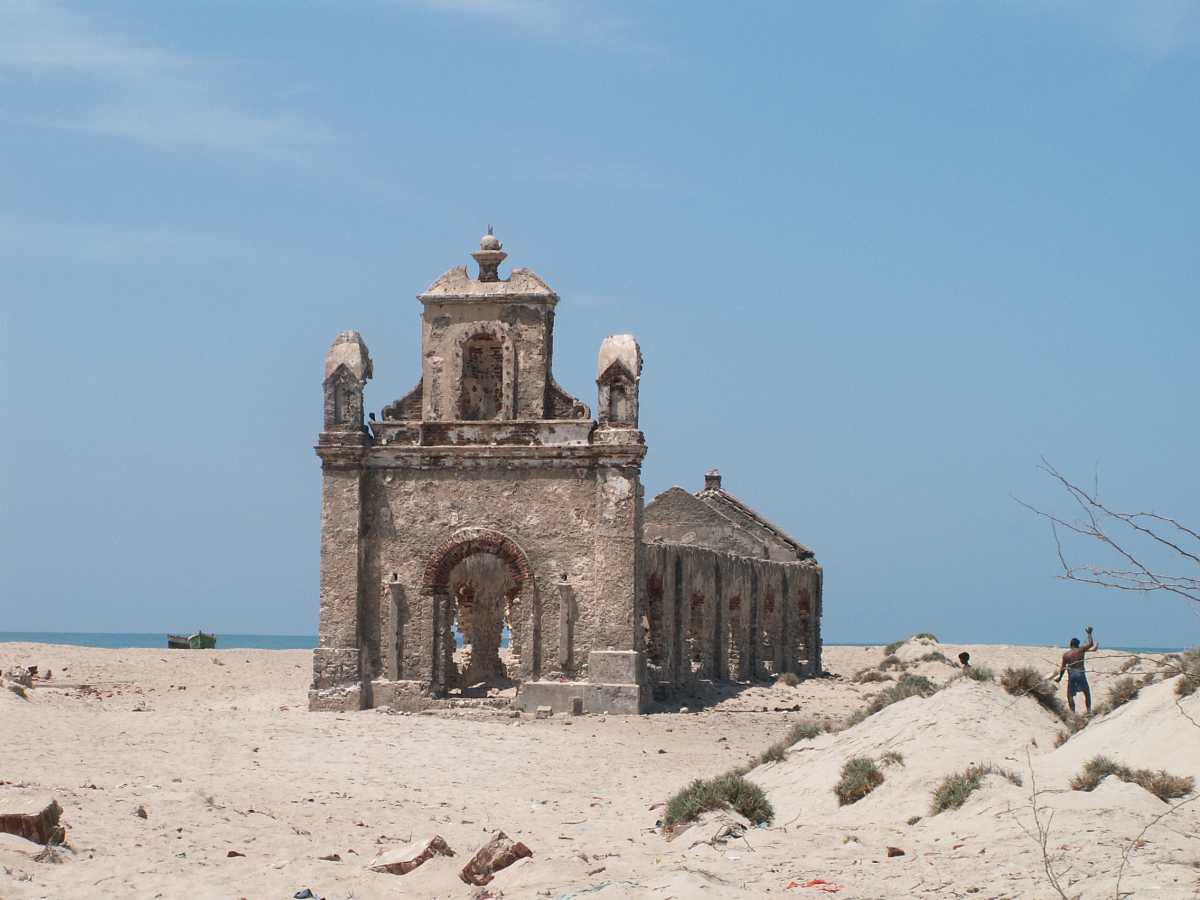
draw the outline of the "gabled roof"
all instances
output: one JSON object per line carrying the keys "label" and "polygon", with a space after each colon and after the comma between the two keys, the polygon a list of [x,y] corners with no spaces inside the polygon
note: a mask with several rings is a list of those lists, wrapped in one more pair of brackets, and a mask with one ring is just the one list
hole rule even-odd
{"label": "gabled roof", "polygon": [[701,546],[745,557],[783,561],[801,561],[815,559],[812,551],[800,544],[728,493],[719,489],[707,489],[693,494],[679,487],[673,487],[656,496],[644,509],[644,537],[647,542],[664,541],[668,543]]}
{"label": "gabled roof", "polygon": [[803,545],[743,502],[722,488],[705,488],[695,495],[699,500],[720,513],[733,522],[755,534],[765,543],[785,549],[800,559],[812,558],[814,554],[812,550]]}
{"label": "gabled roof", "polygon": [[558,295],[535,273],[523,267],[512,268],[509,279],[491,281],[481,281],[470,277],[465,266],[458,266],[447,271],[417,297],[422,301],[469,300],[494,300],[499,301],[521,299],[529,299],[558,303]]}

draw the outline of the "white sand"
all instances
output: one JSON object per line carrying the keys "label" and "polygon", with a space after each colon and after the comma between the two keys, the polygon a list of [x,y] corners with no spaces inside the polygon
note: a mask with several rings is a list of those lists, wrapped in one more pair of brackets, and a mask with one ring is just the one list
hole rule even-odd
{"label": "white sand", "polygon": [[[0,812],[34,812],[54,798],[64,806],[74,858],[58,866],[31,861],[37,846],[0,834],[0,897],[290,897],[303,886],[326,898],[484,896],[457,879],[457,871],[496,828],[527,844],[535,855],[498,874],[491,896],[568,898],[826,896],[815,889],[785,887],[819,877],[843,886],[837,897],[1051,897],[1037,844],[1020,830],[1030,824],[1027,748],[1046,804],[1056,810],[1049,847],[1077,895],[1110,898],[1122,850],[1167,805],[1135,785],[1106,781],[1093,793],[1069,791],[1068,782],[1086,758],[1101,752],[1128,764],[1200,777],[1200,726],[1200,693],[1176,705],[1172,681],[1145,688],[1139,697],[1054,750],[1058,723],[1028,698],[1012,698],[997,687],[962,681],[933,697],[897,703],[848,731],[795,745],[784,762],[760,767],[750,776],[766,788],[777,812],[775,823],[724,846],[691,845],[705,835],[699,826],[668,843],[655,829],[662,800],[693,778],[715,775],[759,752],[801,718],[843,718],[882,688],[835,679],[744,689],[697,713],[539,721],[482,713],[399,716],[374,711],[342,715],[306,712],[309,652],[112,650],[0,643],[0,670],[19,663],[53,669],[53,684],[95,684],[100,693],[38,686],[27,701],[0,690]],[[1139,897],[1194,897],[1200,885],[1200,800],[1154,826],[1131,856],[1121,885]],[[944,775],[975,762],[993,762],[1024,776],[1023,788],[992,775],[962,809],[928,816],[929,794]],[[831,789],[846,757],[900,751],[906,764],[885,768],[886,783],[857,804],[839,809]],[[460,855],[431,861],[405,877],[370,873],[365,864],[381,852],[438,832]],[[994,668],[1030,664],[1053,675],[1060,650],[972,645],[972,660]],[[829,647],[825,665],[846,677],[882,658],[881,648]],[[1103,655],[1090,665],[1097,701],[1128,654]],[[926,662],[915,669],[941,680],[955,673],[944,663]],[[887,845],[902,847],[907,855],[886,859]],[[952,659],[962,647],[932,645]],[[758,711],[799,704],[800,712]],[[902,659],[929,653],[902,647]]]}

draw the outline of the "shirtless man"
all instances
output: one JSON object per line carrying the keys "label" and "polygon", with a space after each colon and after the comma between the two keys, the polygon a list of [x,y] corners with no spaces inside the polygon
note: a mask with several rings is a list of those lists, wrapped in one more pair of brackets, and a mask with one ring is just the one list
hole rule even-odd
{"label": "shirtless man", "polygon": [[1065,671],[1068,675],[1067,700],[1071,712],[1075,713],[1074,695],[1080,692],[1084,693],[1087,715],[1091,715],[1091,697],[1085,669],[1085,653],[1099,648],[1093,637],[1093,628],[1089,625],[1085,629],[1089,642],[1081,647],[1079,638],[1071,638],[1070,648],[1063,654],[1061,664],[1055,680],[1059,684]]}

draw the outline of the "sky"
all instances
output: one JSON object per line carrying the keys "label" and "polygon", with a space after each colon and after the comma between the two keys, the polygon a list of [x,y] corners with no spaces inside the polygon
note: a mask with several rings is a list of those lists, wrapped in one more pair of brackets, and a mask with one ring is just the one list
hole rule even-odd
{"label": "sky", "polygon": [[[1061,643],[1091,622],[1102,644],[1166,647],[1200,643],[1200,613],[1176,597],[1111,593],[1062,581],[1050,528],[1013,498],[1071,516],[1070,500],[1037,468],[1042,457],[1121,508],[1152,509],[1199,526],[1197,360],[1200,335],[1200,3],[1016,0],[1002,4],[917,0],[864,4],[363,0],[53,3],[0,0],[0,577],[0,630],[316,632],[322,357],[339,330],[360,330],[376,363],[367,403],[373,411],[409,391],[419,376],[419,291],[467,256],[490,223],[516,266],[529,266],[557,290],[556,378],[594,406],[595,355],[605,334],[635,333],[646,357],[640,396],[647,498],[675,484],[698,491],[707,468],[720,467],[726,488],[814,549],[825,570],[825,640],[874,643],[925,630],[949,641]],[[1104,559],[1099,548],[1077,545],[1073,559]]]}

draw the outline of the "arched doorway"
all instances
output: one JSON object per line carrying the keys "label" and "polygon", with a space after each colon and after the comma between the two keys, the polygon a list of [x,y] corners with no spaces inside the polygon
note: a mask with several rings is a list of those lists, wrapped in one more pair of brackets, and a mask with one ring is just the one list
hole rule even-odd
{"label": "arched doorway", "polygon": [[[499,687],[537,674],[540,670],[540,657],[537,590],[525,552],[505,534],[487,529],[471,528],[456,532],[432,554],[425,568],[422,591],[429,597],[433,620],[433,691],[438,695],[481,681]],[[511,657],[507,665],[500,659],[500,635],[506,624],[510,633],[509,649]],[[464,637],[464,651],[457,660],[456,624]]]}

